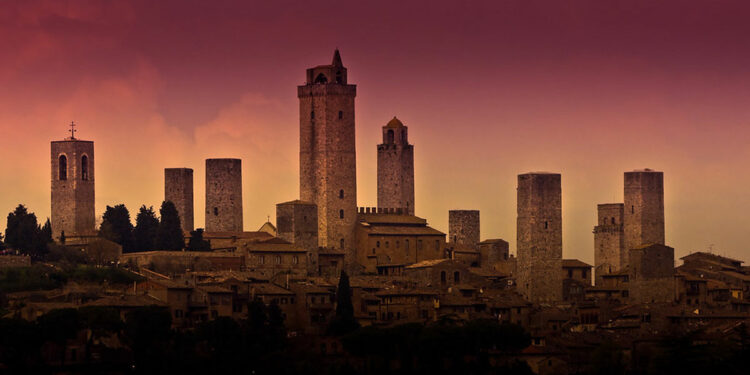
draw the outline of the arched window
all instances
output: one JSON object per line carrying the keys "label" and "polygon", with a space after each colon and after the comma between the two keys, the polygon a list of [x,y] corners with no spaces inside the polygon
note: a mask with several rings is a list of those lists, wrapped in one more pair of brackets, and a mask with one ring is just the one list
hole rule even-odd
{"label": "arched window", "polygon": [[407,142],[407,138],[406,131],[404,130],[402,130],[400,134],[401,134],[401,139],[402,143],[406,144]]}
{"label": "arched window", "polygon": [[344,218],[344,210],[339,210],[339,214],[341,220],[342,219]]}
{"label": "arched window", "polygon": [[343,119],[343,111],[339,111],[338,113],[338,117],[339,119]]}
{"label": "arched window", "polygon": [[322,73],[320,73],[316,78],[314,82],[317,84],[323,84],[327,83],[328,80],[326,76]]}
{"label": "arched window", "polygon": [[343,189],[339,191],[339,198],[342,199],[344,198],[344,191]]}
{"label": "arched window", "polygon": [[64,154],[59,157],[59,180],[67,180],[67,158]]}
{"label": "arched window", "polygon": [[391,129],[390,128],[387,132],[387,143],[390,144],[394,143],[394,131]]}
{"label": "arched window", "polygon": [[455,271],[454,274],[454,281],[455,283],[459,283],[460,281],[460,273],[457,271]]}
{"label": "arched window", "polygon": [[345,245],[345,241],[342,237],[342,239],[340,239],[340,249],[344,249]]}
{"label": "arched window", "polygon": [[342,81],[342,76],[341,71],[337,71],[336,74],[336,82],[338,83],[342,83],[343,79]]}
{"label": "arched window", "polygon": [[88,180],[88,157],[85,155],[83,155],[81,161],[81,166],[82,180]]}

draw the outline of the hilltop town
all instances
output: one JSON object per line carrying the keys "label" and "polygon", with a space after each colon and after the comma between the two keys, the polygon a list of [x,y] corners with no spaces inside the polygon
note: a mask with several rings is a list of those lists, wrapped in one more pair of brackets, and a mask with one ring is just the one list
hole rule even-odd
{"label": "hilltop town", "polygon": [[[646,168],[623,173],[623,201],[591,204],[599,215],[593,230],[593,265],[563,256],[561,174],[546,171],[517,174],[517,248],[512,252],[506,239],[481,237],[479,210],[459,209],[449,211],[448,234],[431,227],[427,219],[416,215],[414,148],[406,125],[394,116],[382,126],[382,143],[365,152],[377,152],[377,207],[357,207],[355,121],[356,85],[350,83],[338,49],[330,64],[307,69],[306,82],[298,87],[300,130],[300,195],[276,205],[276,223],[267,222],[256,231],[244,231],[241,159],[206,159],[205,224],[194,223],[193,167],[164,169],[164,200],[176,209],[182,242],[168,249],[142,249],[107,236],[96,226],[94,141],[77,139],[73,130],[68,138],[51,142],[51,203],[50,236],[57,250],[80,254],[98,267],[116,270],[117,277],[66,278],[66,282],[5,292],[0,310],[6,317],[34,321],[55,310],[103,307],[116,310],[122,317],[141,308],[158,308],[168,312],[171,330],[187,331],[224,317],[239,321],[252,318],[254,302],[279,310],[287,339],[304,343],[323,363],[347,363],[363,373],[369,363],[330,328],[342,317],[340,306],[348,297],[356,327],[392,328],[407,324],[468,326],[471,322],[488,321],[522,328],[528,340],[516,351],[487,350],[488,363],[505,363],[511,358],[539,374],[594,373],[593,353],[612,359],[623,372],[645,373],[653,364],[650,359],[666,352],[665,337],[689,337],[691,347],[726,342],[738,351],[748,343],[745,323],[750,317],[750,270],[743,261],[700,251],[678,259],[665,238],[664,172]],[[50,365],[88,364],[97,349],[80,333],[46,348],[43,358]],[[0,258],[0,275],[44,266],[59,267],[10,246]],[[99,338],[98,347],[120,346]],[[399,369],[409,361],[398,360],[392,366]],[[342,298],[342,281],[345,277],[347,294]]]}

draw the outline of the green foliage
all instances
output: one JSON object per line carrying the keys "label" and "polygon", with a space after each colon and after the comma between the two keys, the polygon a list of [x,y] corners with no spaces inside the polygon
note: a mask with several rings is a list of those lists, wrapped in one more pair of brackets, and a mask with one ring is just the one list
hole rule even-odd
{"label": "green foliage", "polygon": [[349,278],[345,271],[342,270],[340,276],[339,282],[336,293],[337,304],[336,307],[336,314],[329,324],[328,331],[329,334],[339,336],[350,332],[360,327],[354,316],[354,310],[352,302],[352,291],[350,285]]}
{"label": "green foliage", "polygon": [[8,214],[5,236],[5,241],[8,246],[19,251],[24,254],[28,254],[38,260],[45,255],[47,251],[47,245],[51,240],[51,227],[48,219],[44,228],[40,227],[35,214],[28,212],[27,208],[21,204],[12,212]]}
{"label": "green foliage", "polygon": [[204,231],[201,227],[193,231],[190,232],[190,237],[187,248],[188,251],[211,251],[210,242],[203,239],[203,235]]}
{"label": "green foliage", "polygon": [[0,290],[10,293],[19,291],[48,290],[62,287],[68,281],[95,283],[124,284],[131,284],[135,281],[142,281],[141,277],[121,268],[115,267],[96,267],[80,265],[70,269],[61,270],[41,264],[35,264],[29,267],[10,268],[0,270]]}
{"label": "green foliage", "polygon": [[123,203],[113,207],[107,206],[104,214],[102,223],[99,231],[99,235],[104,238],[119,244],[123,247],[123,252],[130,252],[134,251],[133,231],[133,226],[130,220],[130,215],[128,210]]}
{"label": "green foliage", "polygon": [[160,209],[161,220],[158,227],[156,239],[156,249],[163,250],[180,250],[185,247],[182,229],[178,212],[174,204],[170,201],[164,201]]}
{"label": "green foliage", "polygon": [[142,205],[136,218],[136,225],[133,232],[135,251],[151,251],[155,249],[157,233],[159,226],[159,222],[153,209],[153,207],[147,207]]}
{"label": "green foliage", "polygon": [[4,242],[3,241],[3,235],[4,234],[0,233],[0,251],[5,250],[5,246],[6,247]]}

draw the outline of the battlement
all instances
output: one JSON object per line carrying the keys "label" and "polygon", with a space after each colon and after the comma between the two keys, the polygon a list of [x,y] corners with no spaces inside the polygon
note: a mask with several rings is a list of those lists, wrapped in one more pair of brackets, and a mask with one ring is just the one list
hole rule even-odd
{"label": "battlement", "polygon": [[387,214],[404,215],[408,215],[407,209],[402,207],[397,208],[371,207],[358,207],[356,211],[360,214]]}

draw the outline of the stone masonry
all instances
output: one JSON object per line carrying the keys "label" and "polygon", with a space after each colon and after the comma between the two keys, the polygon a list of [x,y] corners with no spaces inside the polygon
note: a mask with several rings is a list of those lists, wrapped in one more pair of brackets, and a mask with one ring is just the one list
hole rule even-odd
{"label": "stone masonry", "polygon": [[193,170],[189,168],[165,168],[165,201],[170,201],[175,204],[179,215],[183,231],[189,232],[194,230],[194,207],[193,184]]}
{"label": "stone masonry", "polygon": [[81,140],[71,137],[64,140],[51,142],[51,223],[54,239],[59,239],[62,232],[68,237],[95,234],[95,184],[94,161],[94,142]]}
{"label": "stone masonry", "polygon": [[206,199],[205,232],[243,232],[243,227],[242,176],[240,159],[206,159]]}
{"label": "stone masonry", "polygon": [[357,217],[355,126],[354,100],[356,95],[356,86],[347,83],[347,70],[343,65],[337,49],[331,64],[308,69],[306,84],[298,87],[298,95],[300,106],[300,194],[301,200],[316,204],[318,209],[319,246],[338,249],[345,253],[345,263],[350,266],[354,258],[354,228]]}
{"label": "stone masonry", "polygon": [[300,247],[307,251],[309,259],[307,263],[308,267],[308,271],[313,273],[317,271],[318,259],[318,213],[317,206],[313,203],[296,200],[290,202],[280,203],[276,205],[276,218],[277,236]]}
{"label": "stone masonry", "polygon": [[517,202],[517,283],[519,292],[529,301],[537,303],[550,303],[562,300],[562,254],[561,175],[554,173],[529,173],[518,175]]}
{"label": "stone masonry", "polygon": [[661,302],[673,302],[675,294],[674,261],[674,249],[661,244],[648,244],[629,250],[629,280],[628,284],[630,303],[635,304]]}
{"label": "stone masonry", "polygon": [[480,240],[480,212],[477,210],[449,210],[449,241],[456,247],[469,248],[477,250]]}
{"label": "stone masonry", "polygon": [[647,244],[665,244],[664,196],[663,181],[663,173],[647,169],[629,172],[625,172],[624,177],[624,241],[625,251]]}
{"label": "stone masonry", "polygon": [[601,285],[601,276],[619,271],[628,263],[628,254],[625,250],[624,245],[624,235],[623,226],[624,206],[622,203],[598,204],[598,225],[593,229],[594,235],[595,249],[594,253],[595,261],[595,270],[596,284]]}
{"label": "stone masonry", "polygon": [[389,208],[400,208],[410,215],[414,215],[414,147],[408,143],[408,128],[395,117],[382,128],[383,136],[383,143],[377,146],[377,193],[378,207]]}

